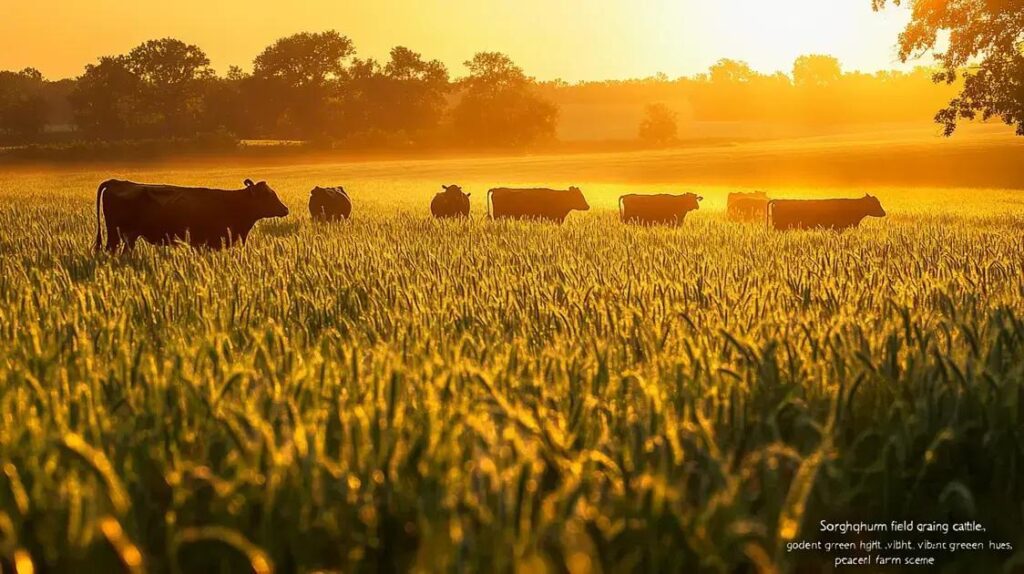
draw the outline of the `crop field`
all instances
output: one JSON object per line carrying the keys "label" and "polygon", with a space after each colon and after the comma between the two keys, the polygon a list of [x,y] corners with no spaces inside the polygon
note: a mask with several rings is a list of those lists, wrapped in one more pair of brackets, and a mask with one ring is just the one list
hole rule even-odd
{"label": "crop field", "polygon": [[[818,520],[979,520],[995,537],[1024,543],[1024,194],[1008,189],[872,188],[890,214],[847,232],[780,232],[724,219],[725,196],[740,187],[681,186],[706,198],[678,229],[623,226],[614,211],[619,194],[670,191],[676,187],[581,178],[528,158],[489,181],[485,165],[453,161],[329,166],[94,169],[0,173],[0,567],[5,572],[327,572],[396,571],[648,572],[829,571],[826,556],[787,553],[786,542],[818,537]],[[244,177],[268,181],[292,211],[289,218],[259,222],[245,247],[216,252],[143,246],[121,255],[93,254],[96,185],[108,178],[239,188]],[[593,207],[560,225],[488,221],[483,215],[487,187],[519,184],[580,185]],[[344,185],[355,202],[351,222],[315,225],[306,212],[307,192],[316,185]],[[473,219],[443,222],[429,218],[428,200],[449,182],[472,192]],[[772,186],[774,197],[861,196],[864,189]],[[982,573],[1014,559],[1011,552],[943,556]]]}

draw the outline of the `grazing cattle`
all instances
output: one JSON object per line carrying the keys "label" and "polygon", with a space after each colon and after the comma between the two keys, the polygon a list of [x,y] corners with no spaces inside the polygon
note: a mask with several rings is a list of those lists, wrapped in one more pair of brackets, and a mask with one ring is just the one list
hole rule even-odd
{"label": "grazing cattle", "polygon": [[470,212],[470,194],[463,192],[461,187],[457,185],[441,185],[443,191],[436,194],[431,202],[430,207],[432,215],[436,218],[443,218],[468,217]]}
{"label": "grazing cattle", "polygon": [[765,216],[769,199],[765,192],[759,191],[747,193],[729,193],[727,201],[727,218],[733,221],[744,222],[759,221]]}
{"label": "grazing cattle", "polygon": [[773,200],[768,202],[767,217],[768,221],[776,230],[823,228],[841,230],[858,226],[863,218],[868,216],[885,218],[886,214],[877,198],[869,195],[857,199],[793,200]]}
{"label": "grazing cattle", "polygon": [[619,202],[621,220],[626,223],[674,225],[680,225],[688,212],[699,209],[699,202],[704,198],[691,193],[677,195],[667,194],[646,195],[632,194],[621,196]]}
{"label": "grazing cattle", "polygon": [[99,185],[96,201],[97,227],[95,249],[99,251],[103,239],[100,225],[102,209],[107,235],[106,250],[115,251],[123,242],[131,248],[140,237],[153,244],[162,245],[185,239],[194,247],[220,248],[240,241],[244,244],[249,233],[258,220],[270,217],[284,217],[290,212],[266,182],[254,183],[247,179],[242,190],[227,190],[139,184],[127,181],[109,180]]}
{"label": "grazing cattle", "polygon": [[489,215],[495,219],[533,219],[558,223],[562,223],[571,211],[576,210],[586,211],[590,208],[580,189],[576,187],[571,187],[567,190],[556,190],[543,188],[523,189],[497,188],[488,191]]}
{"label": "grazing cattle", "polygon": [[322,188],[318,186],[311,191],[309,202],[309,208],[311,216],[314,221],[338,221],[349,218],[352,210],[352,202],[343,187]]}

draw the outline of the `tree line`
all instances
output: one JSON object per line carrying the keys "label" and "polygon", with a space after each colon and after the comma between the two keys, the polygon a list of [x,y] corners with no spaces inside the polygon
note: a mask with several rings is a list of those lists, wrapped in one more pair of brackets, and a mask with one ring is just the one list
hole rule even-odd
{"label": "tree line", "polygon": [[13,142],[39,142],[52,118],[63,107],[76,135],[89,140],[121,141],[196,137],[205,134],[224,134],[232,138],[292,140],[398,145],[437,144],[449,141],[469,146],[522,146],[554,136],[557,107],[536,93],[536,82],[503,53],[481,52],[465,63],[470,74],[454,81],[445,65],[402,46],[392,49],[386,62],[358,58],[352,40],[334,30],[320,33],[299,33],[276,41],[255,57],[251,74],[232,66],[223,77],[215,73],[203,49],[172,38],[147,41],[124,55],[102,57],[75,80],[48,83],[36,69],[0,73],[0,135]]}
{"label": "tree line", "polygon": [[357,58],[351,40],[336,32],[296,34],[279,40],[256,56],[251,74],[233,66],[223,77],[215,74],[203,50],[174,39],[150,40],[124,55],[101,58],[76,79],[47,83],[38,71],[0,72],[0,130],[9,142],[39,141],[47,124],[64,123],[74,125],[74,137],[106,141],[153,140],[221,134],[229,138],[342,142],[351,146],[408,146],[523,147],[554,138],[560,107],[606,105],[647,109],[636,130],[637,138],[657,145],[674,141],[679,121],[755,121],[817,124],[921,120],[950,95],[932,84],[930,71],[864,73],[843,71],[837,58],[821,55],[800,56],[789,73],[761,74],[742,61],[723,59],[698,76],[670,79],[664,75],[638,80],[568,83],[559,81],[537,82],[503,53],[478,53],[466,64],[468,75],[454,80],[444,64],[401,46],[392,49],[386,62]]}
{"label": "tree line", "polygon": [[[905,61],[934,46],[939,31],[956,32],[947,50],[938,54],[941,68],[869,74],[843,71],[838,59],[821,54],[798,57],[789,73],[761,74],[742,61],[722,59],[701,75],[671,79],[663,75],[645,79],[568,84],[561,81],[537,82],[503,53],[481,52],[465,63],[469,74],[454,79],[444,64],[401,46],[392,49],[386,62],[358,58],[353,41],[338,32],[300,33],[276,41],[255,57],[251,73],[234,66],[223,75],[215,74],[203,49],[172,38],[151,40],[122,55],[102,57],[75,79],[48,81],[36,70],[0,71],[0,144],[46,142],[58,138],[113,142],[196,138],[213,134],[235,142],[239,139],[297,140],[359,146],[523,147],[555,139],[560,110],[570,107],[597,109],[584,119],[590,123],[602,120],[600,108],[619,104],[646,111],[635,133],[640,139],[659,144],[675,140],[679,118],[696,121],[771,122],[822,124],[920,120],[939,108],[936,118],[950,135],[959,120],[999,118],[1023,135],[1024,19],[1000,20],[998,25],[978,28],[972,14],[1023,14],[1022,9],[985,5],[979,0],[969,0],[976,10],[935,6],[925,15],[917,14],[900,41],[900,58]],[[958,11],[947,22],[930,17]],[[877,9],[885,6],[885,0],[872,0]]]}
{"label": "tree line", "polygon": [[701,122],[774,123],[795,126],[823,126],[839,124],[905,122],[926,120],[954,94],[954,87],[936,86],[933,80],[934,71],[923,66],[909,71],[884,71],[873,73],[845,71],[837,58],[827,55],[809,54],[797,57],[788,73],[760,73],[742,60],[722,59],[712,65],[707,72],[694,76],[671,79],[663,75],[642,79],[541,85],[541,94],[564,106],[644,109],[644,114],[637,130],[638,139],[653,142],[666,142],[674,139],[680,122]]}

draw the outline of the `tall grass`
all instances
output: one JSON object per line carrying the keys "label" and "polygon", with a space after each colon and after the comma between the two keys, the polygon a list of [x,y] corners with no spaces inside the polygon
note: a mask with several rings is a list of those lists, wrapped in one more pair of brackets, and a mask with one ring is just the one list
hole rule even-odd
{"label": "tall grass", "polygon": [[[573,572],[789,570],[820,557],[785,553],[785,541],[815,536],[817,519],[978,519],[997,535],[1020,541],[1024,487],[1024,208],[1011,192],[924,194],[885,189],[879,194],[892,216],[848,233],[778,232],[726,222],[718,211],[726,190],[704,190],[708,205],[677,230],[621,226],[610,209],[620,186],[585,186],[598,210],[573,216],[565,226],[482,220],[438,222],[428,218],[427,201],[442,181],[372,180],[348,182],[356,208],[349,224],[315,226],[301,212],[311,183],[333,183],[332,174],[312,169],[277,172],[270,181],[298,216],[258,225],[247,247],[217,253],[146,247],[115,257],[89,254],[93,191],[100,174],[0,176],[0,562],[5,570],[131,572],[448,570]],[[241,181],[232,170],[215,174],[153,173],[149,179]],[[962,555],[980,570],[1009,555]]]}

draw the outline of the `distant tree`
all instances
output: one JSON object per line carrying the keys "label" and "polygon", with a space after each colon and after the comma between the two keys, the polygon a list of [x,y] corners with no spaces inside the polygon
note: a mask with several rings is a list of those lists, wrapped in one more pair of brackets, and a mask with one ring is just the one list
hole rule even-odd
{"label": "distant tree", "polygon": [[354,46],[349,38],[333,30],[320,33],[301,33],[280,39],[257,56],[254,63],[255,68],[254,72],[256,76],[279,78],[290,86],[324,85],[330,81],[343,78],[345,74],[345,60],[355,54]]}
{"label": "distant tree", "polygon": [[173,136],[183,136],[195,133],[202,110],[204,91],[208,82],[214,78],[209,59],[199,47],[171,38],[146,41],[132,50],[127,56],[125,62],[128,69],[139,79],[141,91],[139,99],[151,121],[157,124],[159,131],[156,135]]}
{"label": "distant tree", "polygon": [[[943,46],[934,53],[944,69],[933,77],[935,81],[952,84],[963,78],[963,86],[958,96],[936,115],[936,121],[945,125],[944,133],[948,136],[954,133],[959,119],[974,119],[980,114],[983,119],[998,117],[1007,125],[1015,126],[1017,135],[1024,135],[1024,3],[1017,0],[963,0],[955,2],[944,1],[912,2],[912,19],[899,37],[900,59],[905,62]],[[884,8],[890,0],[871,0],[876,11]],[[892,0],[893,4],[900,5],[907,0]]]}
{"label": "distant tree", "polygon": [[382,67],[374,60],[355,60],[349,70],[349,80],[346,86],[347,103],[346,118],[350,128],[387,134],[391,137],[404,137],[407,141],[414,140],[437,127],[445,111],[447,94],[450,88],[448,71],[439,60],[425,61],[420,54],[404,47],[397,47],[391,50],[389,61]]}
{"label": "distant tree", "polygon": [[43,94],[44,79],[40,72],[32,68],[26,68],[20,72],[0,71],[0,134],[19,142],[28,142],[37,137],[45,128],[49,106]]}
{"label": "distant tree", "polygon": [[383,70],[392,87],[392,108],[393,128],[410,132],[436,127],[444,111],[446,103],[446,95],[449,90],[449,76],[446,67],[438,60],[424,61],[421,55],[405,47],[398,46],[390,52],[390,60]]}
{"label": "distant tree", "polygon": [[753,119],[758,113],[756,108],[763,102],[764,92],[759,90],[765,78],[752,69],[746,62],[727,59],[722,59],[711,66],[707,75],[702,77],[690,99],[695,107],[697,117],[708,120],[744,120]]}
{"label": "distant tree", "polygon": [[243,87],[249,78],[238,66],[231,66],[225,76],[212,78],[205,83],[202,110],[200,118],[200,129],[205,132],[221,132],[241,137],[249,136],[256,133],[250,125],[248,103],[243,96]]}
{"label": "distant tree", "polygon": [[678,114],[667,106],[660,103],[646,105],[643,119],[639,126],[638,135],[641,140],[650,144],[663,145],[676,139],[678,132]]}
{"label": "distant tree", "polygon": [[384,133],[378,126],[387,123],[390,110],[388,101],[391,92],[389,83],[380,64],[372,58],[364,59],[355,58],[348,68],[343,99],[344,110],[343,115],[348,135],[358,134],[362,137],[371,139]]}
{"label": "distant tree", "polygon": [[96,64],[87,65],[85,72],[78,80],[69,100],[79,129],[91,136],[103,139],[120,139],[140,137],[180,137],[193,135],[200,129],[206,88],[215,77],[205,53],[199,47],[171,38],[146,41],[125,55],[104,57]]}
{"label": "distant tree", "polygon": [[483,52],[475,55],[473,59],[464,63],[470,71],[469,76],[461,80],[462,96],[452,113],[455,131],[466,143],[515,147],[523,146],[554,135],[558,111],[557,106],[537,95],[535,79],[527,76],[507,55],[495,52]]}
{"label": "distant tree", "polygon": [[102,57],[98,63],[87,65],[84,74],[78,78],[76,85],[69,98],[76,124],[85,134],[100,139],[122,139],[137,135],[143,121],[141,100],[143,89],[142,80],[130,70],[126,56]]}
{"label": "distant tree", "polygon": [[754,79],[757,75],[746,62],[727,59],[722,59],[712,65],[709,71],[711,81],[715,83],[746,83]]}
{"label": "distant tree", "polygon": [[333,30],[320,33],[300,33],[278,40],[255,58],[251,87],[259,97],[272,101],[274,109],[264,106],[263,112],[274,116],[263,120],[273,124],[272,129],[283,130],[292,136],[309,137],[322,137],[340,129],[341,85],[348,77],[346,61],[356,52],[350,39]]}
{"label": "distant tree", "polygon": [[795,60],[792,73],[794,84],[800,87],[822,87],[836,83],[842,76],[841,64],[836,57],[825,55],[802,55]]}

